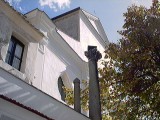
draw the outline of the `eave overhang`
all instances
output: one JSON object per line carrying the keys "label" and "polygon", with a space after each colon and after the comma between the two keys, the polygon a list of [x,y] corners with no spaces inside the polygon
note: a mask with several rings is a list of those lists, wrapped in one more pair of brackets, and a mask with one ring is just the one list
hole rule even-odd
{"label": "eave overhang", "polygon": [[[49,118],[57,120],[90,120],[89,118],[77,112],[73,109],[69,107],[65,104],[52,97],[40,90],[29,84],[17,77],[12,74],[8,71],[7,71],[3,68],[5,67],[0,65],[0,95],[6,96],[6,97],[11,99],[27,107],[39,112],[40,113]],[[2,63],[5,64],[7,63]]]}
{"label": "eave overhang", "polygon": [[14,100],[3,95],[0,95],[0,99],[2,99],[16,105],[17,106],[18,106],[31,112],[38,115],[39,116],[47,119],[48,120],[55,120],[51,118],[50,118],[43,114],[38,111],[35,110],[20,103],[15,100]]}

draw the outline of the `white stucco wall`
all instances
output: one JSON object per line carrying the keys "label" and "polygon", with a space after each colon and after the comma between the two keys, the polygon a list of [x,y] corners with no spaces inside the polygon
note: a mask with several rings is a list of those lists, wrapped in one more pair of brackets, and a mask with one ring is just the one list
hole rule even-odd
{"label": "white stucco wall", "polygon": [[[58,87],[58,78],[61,77],[65,86],[69,88],[73,88],[73,81],[75,78],[79,78],[81,80],[86,78],[86,67],[85,63],[71,46],[70,44],[74,43],[68,39],[63,40],[63,36],[62,36],[57,32],[54,24],[43,12],[36,10],[36,12],[30,13],[25,16],[28,16],[28,20],[39,29],[45,33],[46,33],[46,37],[48,38],[48,42],[46,44],[42,44],[44,50],[41,51],[38,46],[35,62],[34,75],[34,77],[32,83],[33,85],[43,91],[57,99],[61,101],[61,98]],[[73,39],[73,38],[71,39],[75,41],[73,42],[77,42],[79,41]],[[79,44],[77,47],[76,47],[78,51]],[[38,19],[36,23],[33,21],[37,20]],[[69,40],[70,41],[65,41],[65,40]]]}
{"label": "white stucco wall", "polygon": [[70,46],[78,55],[80,58],[81,56],[81,59],[85,60],[82,58],[85,58],[84,54],[84,50],[82,48],[81,41],[78,41],[74,39],[65,33],[60,30],[58,30],[58,32]]}
{"label": "white stucco wall", "polygon": [[[27,25],[23,24],[20,19],[20,24],[15,23],[14,18],[9,15],[8,18],[10,22],[10,26],[12,30],[12,35],[16,37],[19,40],[25,45],[21,68],[20,72],[26,75],[25,81],[29,83],[57,99],[61,100],[60,94],[58,88],[58,78],[61,76],[66,87],[73,88],[73,79],[78,78],[81,80],[88,80],[88,74],[87,59],[83,52],[87,50],[88,45],[95,45],[100,52],[103,53],[104,49],[102,45],[99,41],[99,37],[93,32],[92,28],[93,26],[88,25],[88,21],[84,15],[79,12],[67,17],[67,19],[63,21],[64,29],[67,30],[66,28],[70,25],[72,26],[68,32],[75,33],[76,37],[80,37],[80,41],[75,40],[72,36],[66,34],[61,31],[57,31],[56,27],[52,21],[48,17],[43,11],[36,10],[26,15],[29,18],[27,18],[34,26],[45,34],[48,42],[43,43],[43,37],[38,37],[40,36],[35,37],[29,29]],[[76,21],[76,26],[74,29],[74,24],[71,23]],[[67,24],[68,21],[70,24]],[[17,18],[17,20],[19,19],[21,18]]]}
{"label": "white stucco wall", "polygon": [[[9,39],[7,44],[3,46],[1,53],[2,53],[3,61],[5,61],[6,56],[8,48],[9,41],[11,37],[12,36],[13,36],[18,39],[18,40],[24,44],[24,49],[21,66],[20,71],[23,75],[24,73],[26,77],[25,80],[26,82],[31,83],[34,77],[35,59],[37,55],[38,40],[39,41],[40,41],[44,38],[38,32],[38,34],[33,31],[34,28],[29,25],[28,22],[25,21],[23,17],[18,14],[17,12],[13,11],[11,7],[5,4],[4,1],[1,1],[0,4],[0,13],[1,17],[0,22],[1,23],[0,27],[0,36],[4,38],[3,36],[5,36]],[[2,29],[5,27],[7,29]],[[1,26],[2,24],[4,25],[2,26]]]}
{"label": "white stucco wall", "polygon": [[[43,66],[44,60],[44,53],[42,51],[41,52],[39,48],[37,48],[36,51],[37,54],[35,60],[34,58],[35,63],[34,74],[34,79],[32,81],[32,85],[33,85],[39,89],[42,89],[42,82],[43,74],[43,70],[44,64]],[[32,62],[31,60],[30,62]]]}
{"label": "white stucco wall", "polygon": [[[5,65],[5,77],[10,76],[6,80],[15,78],[12,75],[16,76],[20,81],[23,80],[31,85],[28,87],[34,88],[35,87],[39,89],[39,94],[26,91],[23,95],[21,93],[26,86],[20,87],[16,89],[13,88],[19,84],[19,82],[8,88],[6,88],[7,92],[2,89],[0,91],[2,94],[2,90],[6,94],[13,98],[18,98],[18,100],[24,100],[23,103],[26,103],[30,106],[39,109],[39,105],[35,101],[42,100],[40,101],[44,102],[45,98],[38,95],[44,92],[49,95],[53,97],[62,102],[58,87],[58,78],[61,77],[65,86],[69,88],[73,88],[73,79],[78,78],[81,80],[88,80],[88,66],[87,62],[88,60],[84,54],[87,49],[88,45],[92,45],[97,46],[97,48],[102,54],[104,50],[104,46],[100,41],[100,37],[94,32],[92,27],[95,27],[95,24],[89,22],[86,16],[80,12],[76,12],[76,13],[57,23],[57,26],[62,29],[58,30],[52,21],[48,17],[43,11],[36,10],[26,15],[28,21],[34,25],[30,28],[28,23],[24,23],[25,20],[20,16],[16,17],[17,13],[12,13],[12,11],[7,10],[3,13],[4,6],[2,6],[0,1],[0,15],[5,19],[0,19],[0,33],[4,35],[9,37],[14,36],[25,45],[24,50],[20,72],[12,67],[1,61],[0,65],[4,67]],[[9,116],[16,120],[22,120],[20,119],[29,120],[43,120],[40,116],[40,118],[35,115],[15,106],[11,105],[0,99],[0,105],[4,102],[3,110],[0,106],[0,118],[3,115]],[[74,111],[73,118],[70,116],[68,108],[65,105],[65,111],[63,108],[64,106],[62,103],[54,104],[49,104],[46,102],[47,105],[44,105],[40,110],[42,109],[42,111],[47,108],[47,112],[48,110],[50,116],[50,109],[51,105],[55,113],[52,115],[58,117],[58,113],[63,109],[66,115],[69,119],[71,118],[74,120],[74,118],[82,119],[89,119],[85,117]],[[6,53],[8,48],[8,43],[1,51],[5,60]],[[39,35],[38,30],[35,35],[34,30],[34,26],[46,35],[43,36]],[[5,34],[6,32],[4,28],[5,27],[10,31],[9,34]],[[65,119],[64,115],[60,115],[59,120]],[[18,109],[11,114],[8,114],[14,109]],[[30,100],[35,100],[34,105]],[[60,105],[62,109],[57,110]],[[2,77],[0,80],[4,81]],[[15,91],[17,96],[15,97]]]}
{"label": "white stucco wall", "polygon": [[0,54],[3,60],[5,60],[5,58],[7,51],[7,46],[8,48],[7,44],[10,39],[10,37],[12,33],[12,28],[10,26],[10,22],[6,15],[1,11],[0,12],[0,29],[1,27],[0,32],[0,47],[2,50],[1,49]]}
{"label": "white stucco wall", "polygon": [[[101,43],[102,39],[98,32],[98,29],[94,21],[86,17],[85,14],[79,14],[79,12],[77,12],[77,13],[79,17],[78,23],[80,31],[79,30],[80,39],[81,40],[77,41],[62,30],[61,31],[61,27],[67,27],[64,25],[59,27],[59,25],[57,26],[59,30],[58,31],[58,32],[64,39],[72,48],[81,58],[83,60],[87,62],[88,60],[84,54],[85,50],[86,52],[89,44],[90,45],[97,46],[97,48],[103,55],[105,48],[105,43]],[[67,21],[63,19],[61,21],[63,20],[63,22],[67,23]],[[68,18],[69,21],[72,17],[70,19]],[[96,31],[96,35],[95,33]],[[74,32],[74,29],[73,30]]]}
{"label": "white stucco wall", "polygon": [[[96,34],[94,34],[93,30],[91,29],[93,29],[87,22],[90,22],[88,21],[87,21],[84,15],[82,14],[80,17],[80,38],[81,44],[83,51],[87,51],[88,45],[97,46],[97,50],[98,50],[102,53],[104,52],[104,48],[105,49],[99,41],[100,41]],[[86,60],[86,57],[82,58]]]}
{"label": "white stucco wall", "polygon": [[[34,26],[45,34],[44,36],[41,34],[32,26],[22,17],[8,6],[7,6],[0,0],[0,13],[6,11],[2,14],[6,19],[0,19],[1,27],[3,22],[10,23],[5,25],[11,30],[9,37],[14,36],[25,45],[24,50],[21,67],[20,71],[16,70],[12,67],[8,65],[4,65],[8,67],[5,69],[6,74],[5,77],[10,76],[10,77],[6,79],[11,79],[15,76],[19,78],[22,77],[24,78],[19,81],[23,80],[41,90],[51,96],[61,101],[60,94],[58,88],[58,78],[61,76],[66,87],[73,88],[73,79],[78,78],[81,80],[88,80],[88,72],[87,59],[83,52],[87,50],[88,45],[94,45],[98,47],[97,49],[102,53],[104,49],[99,41],[99,37],[96,36],[92,30],[92,27],[86,22],[88,22],[84,16],[80,16],[79,12],[78,12],[72,16],[67,18],[63,25],[59,26],[64,27],[64,31],[70,33],[64,34],[59,32],[61,31],[57,31],[56,27],[52,21],[48,17],[44,12],[37,10],[33,11],[33,14],[31,13],[28,14],[28,19]],[[6,53],[8,46],[7,44],[2,51],[4,58],[6,55]],[[28,102],[38,94],[34,95],[30,97],[25,100],[30,104],[32,103]],[[14,92],[13,88],[9,88],[9,92]],[[61,103],[56,106],[64,106]],[[0,33],[4,32],[2,27]],[[1,62],[2,66],[6,63]],[[14,75],[14,76],[11,76],[10,73]],[[43,93],[40,90],[39,93]],[[7,71],[9,71],[9,76]],[[71,25],[71,28],[68,27]],[[45,38],[45,42],[43,41]],[[28,93],[25,94],[28,95]]]}
{"label": "white stucco wall", "polygon": [[[11,31],[11,33],[7,34],[9,37],[9,39],[12,35],[15,37],[25,45],[24,50],[21,67],[20,72],[26,76],[25,81],[33,85],[39,89],[56,98],[60,100],[60,94],[59,94],[57,82],[58,78],[62,72],[66,70],[66,65],[51,51],[44,45],[41,45],[44,47],[44,51],[41,51],[39,47],[39,43],[27,33],[30,32],[23,29],[22,30],[21,24],[23,24],[19,22],[19,25],[15,23],[16,22],[9,18],[8,19],[7,13],[3,13],[3,10],[2,13],[0,8],[1,17],[4,19],[0,19],[1,25],[4,25],[0,28],[4,28],[4,27]],[[37,24],[37,21],[36,24],[41,30],[49,32],[47,30],[47,26],[43,24]],[[5,45],[2,50],[2,54],[5,61],[6,54],[8,47],[8,45]],[[1,29],[3,35],[6,35],[5,29]],[[20,21],[18,17],[16,20],[18,20]],[[41,15],[40,12],[39,15]],[[14,70],[15,69],[11,70],[14,71]]]}
{"label": "white stucco wall", "polygon": [[[104,44],[101,42],[99,42],[103,40],[102,39],[98,32],[97,32],[95,26],[96,28],[96,24],[91,23],[85,14],[79,14],[77,11],[77,15],[78,13],[80,17],[79,20],[79,24],[78,22],[80,29],[79,33],[80,35],[80,41],[76,41],[76,40],[65,33],[58,28],[58,32],[63,38],[71,47],[78,55],[83,60],[86,62],[88,61],[88,57],[87,59],[84,53],[86,50],[87,52],[88,45],[97,46],[97,50],[101,52],[103,57],[104,57],[105,43]],[[88,74],[88,65],[86,64],[87,65],[83,66],[82,74],[83,78],[80,80],[87,80],[89,79]],[[101,61],[99,61],[98,66],[101,67]],[[83,86],[82,87],[83,89]]]}
{"label": "white stucco wall", "polygon": [[58,88],[58,79],[61,75],[62,72],[65,71],[66,67],[66,65],[51,51],[47,48],[45,50],[45,56],[44,60],[45,59],[43,64],[44,64],[43,72],[42,85],[42,90],[60,100],[61,97],[60,96]]}
{"label": "white stucco wall", "polygon": [[[82,71],[74,61],[68,54],[64,49],[63,51],[63,46],[54,45],[54,42],[56,45],[56,42],[52,39],[50,37],[49,43],[46,47],[45,45],[44,62],[42,59],[43,70],[42,68],[43,73],[42,74],[42,78],[41,89],[47,93],[48,94],[52,96],[61,101],[60,92],[59,94],[58,85],[58,78],[61,77],[62,77],[63,82],[65,86],[69,88],[73,88],[73,80],[76,78],[82,79]],[[56,38],[59,39],[61,38]]]}

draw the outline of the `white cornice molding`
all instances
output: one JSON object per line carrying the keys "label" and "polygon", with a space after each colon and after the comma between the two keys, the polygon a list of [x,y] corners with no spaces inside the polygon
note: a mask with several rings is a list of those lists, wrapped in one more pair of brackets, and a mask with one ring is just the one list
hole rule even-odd
{"label": "white cornice molding", "polygon": [[[24,16],[20,13],[18,12],[13,8],[6,2],[4,0],[0,0],[0,10],[4,12],[5,14],[10,20],[16,22],[14,23],[18,25],[16,26],[22,26],[20,27],[24,29],[24,30],[29,31],[33,34],[29,34],[34,37],[32,38],[36,38],[36,37],[38,38],[43,37],[43,34],[31,24],[30,25],[29,21],[26,20],[25,16]],[[30,29],[28,30],[25,29]],[[34,39],[37,40],[39,39]]]}

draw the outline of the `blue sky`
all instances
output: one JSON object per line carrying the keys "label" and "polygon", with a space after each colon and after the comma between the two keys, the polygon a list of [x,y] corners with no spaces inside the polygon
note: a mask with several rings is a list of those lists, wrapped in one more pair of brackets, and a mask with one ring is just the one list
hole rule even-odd
{"label": "blue sky", "polygon": [[38,8],[46,12],[50,18],[52,18],[63,13],[73,9],[77,7],[80,7],[90,13],[98,17],[99,17],[100,20],[102,24],[110,42],[117,42],[117,40],[121,37],[117,32],[117,30],[121,30],[123,25],[123,19],[124,21],[123,14],[123,13],[127,11],[128,6],[131,6],[132,4],[141,5],[148,7],[151,5],[152,1],[153,0],[5,0],[7,1],[19,11],[23,14],[36,8]]}

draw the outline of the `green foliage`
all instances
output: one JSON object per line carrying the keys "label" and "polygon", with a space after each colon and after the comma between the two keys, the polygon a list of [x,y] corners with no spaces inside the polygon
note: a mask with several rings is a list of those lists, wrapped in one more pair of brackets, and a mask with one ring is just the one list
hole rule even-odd
{"label": "green foliage", "polygon": [[[102,81],[104,80],[102,78],[100,81],[101,92],[100,97],[101,97],[102,115],[103,120],[112,120],[110,116],[109,117],[107,110],[106,112],[107,102],[107,97],[109,93],[108,91],[108,87],[106,87],[106,82]],[[82,80],[83,87],[86,89],[81,90],[81,105],[83,110],[86,111],[89,109],[89,95],[88,82],[86,80]],[[74,103],[74,94],[72,89],[69,89],[65,88],[66,95],[67,95],[65,99],[65,102],[69,105],[73,105]]]}
{"label": "green foliage", "polygon": [[[81,90],[81,105],[83,110],[88,110],[89,106],[88,107],[89,98],[88,94],[89,96],[88,82],[86,80],[82,80],[82,83],[85,88],[86,89]],[[65,87],[64,90],[66,94],[65,102],[69,105],[74,105],[74,91],[71,89],[69,89]]]}
{"label": "green foliage", "polygon": [[74,97],[73,90],[66,87],[63,87],[65,94],[66,92],[65,103],[66,101],[68,105],[73,105],[74,103]]}
{"label": "green foliage", "polygon": [[[113,119],[134,119],[160,119],[160,86],[160,10],[160,6],[157,0],[154,0],[152,7],[148,9],[141,6],[140,7],[134,6],[129,7],[127,13],[124,14],[125,19],[125,23],[123,27],[123,30],[118,32],[122,35],[122,39],[116,44],[112,43],[106,51],[106,59],[110,59],[110,62],[104,62],[104,68],[100,71],[103,81],[106,81],[108,87],[110,85],[110,93],[108,97],[108,104],[107,108],[109,112]],[[111,70],[108,70],[108,67],[111,67]]]}
{"label": "green foliage", "polygon": [[[99,69],[100,77],[99,81],[101,90],[100,88],[101,95],[100,93],[102,108],[102,114],[103,120],[107,120],[112,118],[114,120],[128,120],[143,119],[152,120],[152,119],[156,120],[160,119],[160,5],[158,0],[153,0],[152,6],[148,9],[142,6],[139,7],[134,5],[128,8],[127,12],[124,15],[125,19],[123,27],[123,30],[119,31],[122,37],[117,44],[111,43],[106,51],[105,60],[102,62],[103,68]],[[82,93],[82,104],[85,109],[89,108],[88,107],[88,87]]]}

